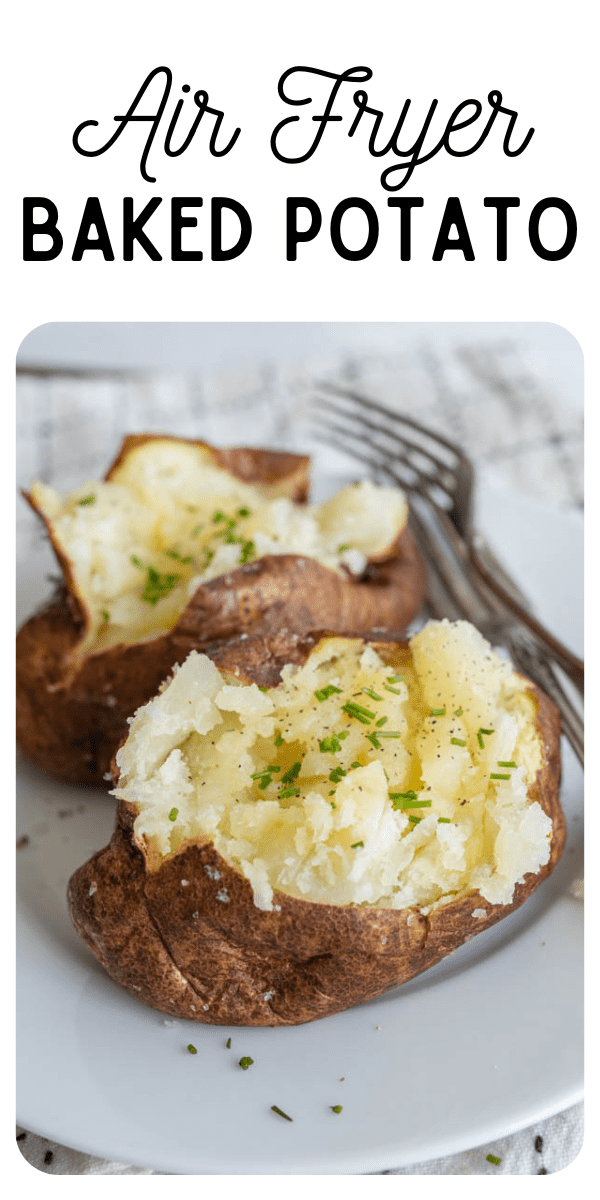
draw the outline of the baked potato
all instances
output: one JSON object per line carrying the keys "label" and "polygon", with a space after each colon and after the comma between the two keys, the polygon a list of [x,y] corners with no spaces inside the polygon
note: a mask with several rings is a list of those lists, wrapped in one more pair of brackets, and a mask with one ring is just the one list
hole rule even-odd
{"label": "baked potato", "polygon": [[308,505],[309,459],[300,455],[242,448],[219,450],[199,441],[143,435],[127,437],[103,481],[87,482],[66,498],[37,482],[25,496],[44,523],[63,574],[58,594],[23,626],[17,638],[17,738],[22,755],[45,772],[74,783],[101,783],[127,730],[127,717],[154,695],[163,679],[195,648],[205,650],[241,634],[271,634],[282,628],[301,634],[313,628],[364,631],[374,626],[402,630],[422,607],[426,586],[425,568],[407,525],[407,503],[398,489],[376,487],[367,481],[347,488],[320,505]]}
{"label": "baked potato", "polygon": [[287,640],[248,639],[224,646],[214,659],[193,651],[155,698],[136,712],[114,765],[118,814],[113,840],[72,876],[68,890],[71,915],[79,933],[113,979],[142,1001],[168,1014],[213,1024],[274,1026],[302,1023],[343,1010],[406,982],[521,905],[553,868],[564,846],[565,824],[559,801],[559,717],[553,702],[494,653],[472,625],[433,621],[407,643],[327,634]]}

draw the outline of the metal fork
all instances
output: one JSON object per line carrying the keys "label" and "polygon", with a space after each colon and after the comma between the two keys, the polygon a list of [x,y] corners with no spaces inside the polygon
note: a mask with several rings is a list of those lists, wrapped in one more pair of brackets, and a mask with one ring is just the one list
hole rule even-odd
{"label": "metal fork", "polygon": [[[469,619],[493,643],[507,647],[513,663],[550,695],[561,712],[563,731],[582,765],[584,757],[582,702],[585,665],[536,620],[529,608],[527,599],[483,539],[473,528],[473,467],[465,453],[453,443],[410,418],[356,392],[332,383],[320,383],[314,415],[317,436],[369,467],[374,474],[394,481],[410,498],[410,524],[429,566],[428,608],[431,616]],[[574,686],[564,680],[564,673]]]}

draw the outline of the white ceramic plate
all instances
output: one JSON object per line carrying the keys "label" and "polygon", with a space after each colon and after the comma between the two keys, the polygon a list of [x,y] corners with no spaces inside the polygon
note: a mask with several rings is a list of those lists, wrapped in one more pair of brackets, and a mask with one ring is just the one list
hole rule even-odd
{"label": "white ceramic plate", "polygon": [[[582,907],[568,889],[582,873],[583,781],[579,766],[565,746],[563,802],[570,833],[560,865],[523,908],[399,990],[340,1015],[305,1026],[278,1030],[203,1027],[187,1021],[172,1022],[135,1001],[110,980],[75,934],[66,909],[66,883],[72,871],[109,840],[113,825],[113,801],[100,793],[56,783],[21,764],[18,771],[18,835],[27,835],[30,843],[18,853],[18,1120],[24,1127],[82,1151],[174,1174],[349,1174],[375,1172],[456,1152],[503,1136],[574,1104],[582,1094]],[[577,651],[581,651],[582,545],[580,519],[527,500],[483,491],[479,498],[479,524],[531,594],[543,619]],[[27,562],[21,575],[20,614],[24,616],[43,594],[44,551]],[[238,1065],[241,1055],[251,1055],[255,1064],[244,1072]],[[274,1103],[294,1118],[290,1124],[270,1110]],[[190,1041],[198,1048],[195,1057],[185,1049]]]}

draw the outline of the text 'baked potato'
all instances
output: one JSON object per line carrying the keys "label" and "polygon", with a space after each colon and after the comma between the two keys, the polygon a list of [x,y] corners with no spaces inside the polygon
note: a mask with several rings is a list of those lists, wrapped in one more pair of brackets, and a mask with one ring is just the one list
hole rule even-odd
{"label": "text 'baked potato'", "polygon": [[43,771],[72,782],[101,782],[127,729],[127,717],[156,692],[163,678],[195,648],[204,650],[243,633],[270,635],[284,628],[300,634],[314,628],[366,630],[374,626],[401,631],[422,607],[426,584],[425,569],[408,528],[406,500],[397,488],[379,488],[366,481],[344,489],[320,505],[308,505],[309,460],[305,456],[251,449],[218,450],[203,443],[168,437],[139,435],[127,438],[103,481],[88,481],[66,498],[40,482],[26,496],[45,524],[63,574],[64,585],[57,596],[22,627],[17,639],[17,737],[22,754]]}
{"label": "text 'baked potato'", "polygon": [[78,931],[114,979],[145,1002],[170,1014],[216,1024],[275,1025],[301,1023],[339,1011],[410,979],[519,906],[555,865],[563,847],[565,828],[558,796],[560,774],[558,713],[550,700],[497,656],[473,626],[434,621],[407,643],[327,635],[288,644],[289,665],[273,670],[272,687],[251,682],[256,664],[283,658],[281,644],[270,660],[264,640],[248,639],[222,650],[219,667],[209,658],[194,652],[155,698],[136,713],[116,760],[117,827],[111,843],[74,874],[69,887],[70,909]]}

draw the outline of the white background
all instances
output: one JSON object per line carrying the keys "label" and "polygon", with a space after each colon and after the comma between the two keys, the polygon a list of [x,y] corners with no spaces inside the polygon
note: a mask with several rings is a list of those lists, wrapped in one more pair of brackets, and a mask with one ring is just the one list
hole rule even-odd
{"label": "white background", "polygon": [[[14,355],[26,333],[48,321],[536,321],[564,325],[582,344],[590,389],[597,383],[596,322],[596,195],[591,172],[595,155],[592,5],[576,0],[566,4],[506,0],[501,6],[476,2],[384,3],[380,2],[226,3],[214,7],[177,0],[162,4],[106,0],[102,5],[32,0],[11,14],[5,41],[6,71],[4,163],[9,158],[2,199],[3,259],[8,262],[2,364],[7,408],[13,393]],[[481,150],[470,158],[452,159],[443,153],[417,169],[402,194],[424,196],[425,207],[414,215],[413,262],[399,262],[398,214],[389,210],[378,172],[392,160],[371,160],[360,137],[346,138],[347,125],[330,126],[315,157],[302,166],[285,167],[271,156],[268,139],[275,123],[294,112],[277,99],[276,83],[285,68],[300,63],[336,70],[367,63],[375,73],[366,90],[391,127],[409,96],[422,118],[433,98],[439,99],[439,137],[448,115],[461,100],[501,89],[506,105],[519,111],[515,142],[533,125],[536,132],[524,155],[510,160],[501,153],[501,118]],[[211,102],[226,111],[224,130],[242,126],[238,144],[225,159],[210,158],[202,126],[186,155],[168,161],[161,152],[160,130],[149,162],[157,184],[143,182],[138,167],[146,126],[127,130],[111,152],[89,160],[76,154],[70,141],[75,127],[88,118],[101,122],[94,145],[107,136],[114,114],[124,112],[149,70],[162,64],[172,67],[175,82],[167,116],[183,82],[209,91]],[[370,259],[357,263],[341,261],[327,240],[328,217],[337,201],[352,194],[371,200],[380,216],[380,243]],[[525,233],[532,204],[552,194],[568,200],[578,216],[579,236],[574,252],[563,262],[547,263],[534,256]],[[254,230],[250,248],[234,263],[211,263],[208,257],[208,199],[214,195],[233,195],[251,212]],[[50,263],[21,262],[20,215],[23,195],[47,195],[57,204],[66,245],[60,258]],[[136,212],[155,194],[164,200],[147,229],[165,258],[154,264],[140,251],[131,264],[121,261],[121,197],[134,196]],[[168,206],[172,195],[205,197],[199,225],[189,242],[206,250],[203,263],[169,262]],[[285,261],[284,222],[286,195],[311,195],[323,209],[324,227],[316,242],[300,248],[297,263]],[[86,196],[99,195],[117,258],[112,264],[91,253],[75,264],[70,256]],[[472,264],[453,251],[437,264],[430,259],[446,197],[461,198],[476,256]],[[509,260],[496,263],[494,213],[482,208],[485,195],[519,195],[522,208],[509,213]],[[557,1193],[584,1172],[586,1151],[565,1176],[550,1177],[544,1186]],[[588,437],[594,451],[597,427],[592,406],[588,407]],[[371,1187],[371,1180],[343,1179],[345,1192]],[[29,1186],[53,1186],[26,1168]],[[411,1186],[420,1193],[430,1180],[416,1178]],[[10,457],[5,475],[12,503]],[[530,1186],[515,1178],[512,1188]]]}

